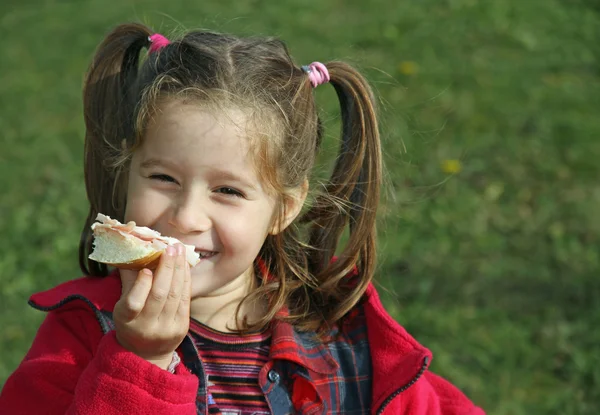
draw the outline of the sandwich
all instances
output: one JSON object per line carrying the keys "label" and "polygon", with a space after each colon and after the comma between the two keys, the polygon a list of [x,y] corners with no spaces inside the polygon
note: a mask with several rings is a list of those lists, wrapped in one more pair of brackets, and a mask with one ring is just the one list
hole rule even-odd
{"label": "sandwich", "polygon": [[[174,245],[181,242],[175,238],[163,236],[158,232],[147,227],[137,226],[133,220],[125,224],[99,213],[96,218],[96,222],[91,227],[94,237],[92,253],[89,255],[89,259],[119,268],[138,270],[145,268],[153,269],[157,267],[160,257],[166,250],[169,245]],[[187,263],[192,267],[200,262],[200,257],[194,246],[182,244],[185,246]]]}

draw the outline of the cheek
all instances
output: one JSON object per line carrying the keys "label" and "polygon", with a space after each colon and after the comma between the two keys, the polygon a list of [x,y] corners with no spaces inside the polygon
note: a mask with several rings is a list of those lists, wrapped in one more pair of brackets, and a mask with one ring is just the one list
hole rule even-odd
{"label": "cheek", "polygon": [[148,223],[147,210],[142,208],[144,205],[143,201],[133,195],[127,197],[127,205],[125,213],[125,222],[134,221],[136,222],[136,224]]}
{"label": "cheek", "polygon": [[220,234],[221,242],[231,250],[235,251],[252,250],[258,252],[264,241],[270,228],[270,217],[264,213],[269,210],[265,207],[264,209],[254,209],[244,212],[244,214],[238,214],[224,215],[221,222],[221,230]]}
{"label": "cheek", "polygon": [[125,217],[125,221],[133,220],[139,223],[153,223],[153,218],[169,206],[170,202],[165,196],[158,193],[147,187],[139,179],[132,182],[128,189]]}

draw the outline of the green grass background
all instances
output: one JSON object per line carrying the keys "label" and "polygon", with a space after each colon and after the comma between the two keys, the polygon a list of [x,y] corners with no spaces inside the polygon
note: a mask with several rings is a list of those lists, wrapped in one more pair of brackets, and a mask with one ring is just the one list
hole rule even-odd
{"label": "green grass background", "polygon": [[[346,58],[364,71],[380,97],[388,188],[380,216],[381,261],[377,278],[386,304],[395,317],[434,353],[432,369],[450,379],[491,414],[600,414],[600,282],[598,278],[600,241],[600,166],[600,6],[593,0],[428,0],[412,1],[366,0],[199,1],[171,0],[79,1],[3,0],[0,11],[0,386],[23,358],[44,315],[27,307],[28,295],[80,275],[76,259],[79,234],[87,211],[82,172],[83,130],[81,90],[83,74],[98,42],[115,23],[132,20],[143,21],[167,35],[182,25],[245,34],[273,34],[285,39],[298,63]],[[338,113],[331,88],[324,87],[315,93],[331,128],[329,146],[334,147]]]}

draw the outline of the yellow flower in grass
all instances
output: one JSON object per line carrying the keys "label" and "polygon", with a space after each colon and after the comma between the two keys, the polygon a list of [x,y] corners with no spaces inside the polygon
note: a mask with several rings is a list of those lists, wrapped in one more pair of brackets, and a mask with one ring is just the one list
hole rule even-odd
{"label": "yellow flower in grass", "polygon": [[462,165],[460,161],[461,160],[453,159],[446,159],[448,160],[444,160],[441,164],[441,168],[444,173],[449,174],[455,174],[459,173],[462,169]]}
{"label": "yellow flower in grass", "polygon": [[416,62],[412,61],[402,61],[398,66],[398,70],[399,70],[401,74],[409,76],[414,75],[419,71],[419,66]]}

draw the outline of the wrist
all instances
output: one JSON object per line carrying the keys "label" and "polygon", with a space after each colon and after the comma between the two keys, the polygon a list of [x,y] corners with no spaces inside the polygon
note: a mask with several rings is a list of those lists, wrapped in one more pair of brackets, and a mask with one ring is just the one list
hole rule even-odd
{"label": "wrist", "polygon": [[[116,338],[118,343],[124,348],[138,356],[143,359],[167,371],[171,364],[175,359],[174,355],[178,354],[174,351],[162,355],[156,356],[149,356],[146,354],[141,353],[134,348],[130,346],[125,342],[120,339],[117,332]],[[179,359],[179,356],[176,357]]]}

